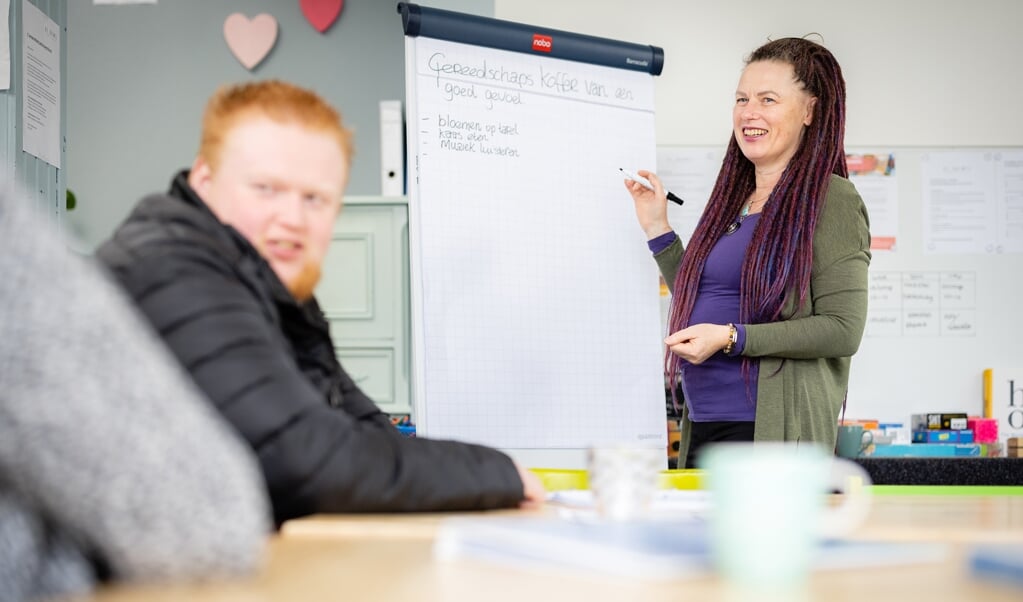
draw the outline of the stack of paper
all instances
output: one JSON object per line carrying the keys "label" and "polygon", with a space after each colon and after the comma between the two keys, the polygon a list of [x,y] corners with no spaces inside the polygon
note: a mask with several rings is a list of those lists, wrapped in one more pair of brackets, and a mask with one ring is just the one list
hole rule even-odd
{"label": "stack of paper", "polygon": [[[556,518],[528,518],[488,517],[449,519],[442,524],[435,547],[435,554],[442,559],[474,558],[527,568],[570,569],[633,578],[657,580],[676,579],[710,572],[713,566],[707,522],[701,520],[632,522],[607,522],[592,520],[567,520]],[[823,570],[937,562],[943,560],[947,552],[946,547],[938,544],[904,544],[839,540],[830,540],[821,543],[814,557],[814,568]]]}
{"label": "stack of paper", "polygon": [[705,525],[696,521],[672,523],[611,523],[532,518],[528,519],[451,519],[442,525],[435,547],[436,556],[446,560],[462,557],[476,558],[531,568],[561,567],[646,579],[668,579],[706,572],[711,568]]}

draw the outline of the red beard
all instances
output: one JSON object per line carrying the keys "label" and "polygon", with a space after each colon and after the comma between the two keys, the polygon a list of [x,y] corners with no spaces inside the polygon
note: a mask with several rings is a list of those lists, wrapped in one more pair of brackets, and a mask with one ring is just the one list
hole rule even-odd
{"label": "red beard", "polygon": [[321,268],[319,264],[312,262],[307,262],[303,267],[300,273],[291,281],[285,284],[289,291],[296,300],[301,303],[307,301],[313,296],[313,292],[321,277]]}

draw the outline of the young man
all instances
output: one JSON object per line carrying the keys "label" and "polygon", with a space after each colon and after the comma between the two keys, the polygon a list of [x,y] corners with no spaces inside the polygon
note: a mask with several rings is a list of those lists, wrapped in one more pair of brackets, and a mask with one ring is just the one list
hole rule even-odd
{"label": "young man", "polygon": [[455,442],[403,438],[337,362],[327,324],[312,294],[342,201],[352,154],[351,138],[335,110],[311,92],[276,80],[223,88],[210,99],[204,118],[200,150],[190,170],[177,174],[167,194],[146,197],[96,254],[114,273],[207,396],[256,451],[264,473],[278,524],[287,519],[317,512],[486,509],[542,500],[544,492],[538,478],[495,449]]}

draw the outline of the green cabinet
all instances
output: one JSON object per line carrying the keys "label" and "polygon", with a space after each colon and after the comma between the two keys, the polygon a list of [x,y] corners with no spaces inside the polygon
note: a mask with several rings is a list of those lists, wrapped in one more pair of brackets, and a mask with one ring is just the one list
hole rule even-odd
{"label": "green cabinet", "polygon": [[359,387],[387,413],[411,413],[410,382],[411,378],[408,228],[407,202],[402,197],[349,197],[334,229],[333,239],[324,263],[323,272],[316,296],[329,322],[337,356]]}

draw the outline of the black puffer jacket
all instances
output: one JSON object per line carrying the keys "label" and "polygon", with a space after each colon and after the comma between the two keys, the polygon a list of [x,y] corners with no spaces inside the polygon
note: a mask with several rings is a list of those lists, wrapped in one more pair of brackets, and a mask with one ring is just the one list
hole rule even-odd
{"label": "black puffer jacket", "polygon": [[314,300],[298,305],[261,256],[237,231],[221,223],[188,185],[186,171],[174,178],[169,194],[145,197],[96,255],[110,269],[208,397],[254,449],[264,472],[278,525],[286,519],[319,512],[456,510],[515,506],[523,497],[523,487],[511,459],[496,450],[463,443],[401,437],[378,407],[354,384],[335,358],[327,324]]}

